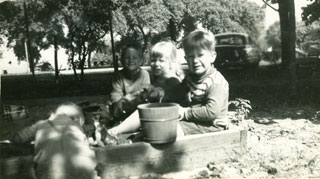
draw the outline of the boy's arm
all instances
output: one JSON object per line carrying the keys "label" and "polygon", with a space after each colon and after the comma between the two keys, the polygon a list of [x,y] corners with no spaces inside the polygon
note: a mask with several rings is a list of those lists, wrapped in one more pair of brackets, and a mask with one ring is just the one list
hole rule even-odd
{"label": "boy's arm", "polygon": [[112,90],[110,96],[110,97],[112,104],[112,113],[117,117],[122,115],[122,113],[123,109],[121,99],[122,99],[124,95],[123,90],[123,84],[122,79],[119,72],[117,73],[116,73],[113,79],[112,84]]}
{"label": "boy's arm", "polygon": [[37,130],[40,125],[46,121],[47,120],[41,120],[32,125],[23,129],[15,134],[11,139],[12,142],[17,143],[25,143],[30,142],[35,139],[34,138]]}
{"label": "boy's arm", "polygon": [[184,116],[186,120],[195,121],[214,121],[217,119],[221,119],[226,117],[228,106],[229,88],[227,83],[225,84],[214,84],[209,88],[207,98],[204,104],[202,105],[186,108],[184,112]]}
{"label": "boy's arm", "polygon": [[119,74],[116,74],[113,79],[112,84],[112,90],[110,95],[111,97],[111,102],[113,103],[118,101],[124,96],[123,89],[122,80]]}

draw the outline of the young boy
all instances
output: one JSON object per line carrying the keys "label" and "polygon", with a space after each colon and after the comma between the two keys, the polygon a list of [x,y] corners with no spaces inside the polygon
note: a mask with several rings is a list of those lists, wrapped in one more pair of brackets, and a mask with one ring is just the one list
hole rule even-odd
{"label": "young boy", "polygon": [[179,122],[185,134],[185,135],[218,131],[228,127],[227,113],[228,109],[229,86],[227,82],[220,72],[217,71],[213,66],[216,57],[215,46],[215,39],[212,33],[199,30],[195,30],[183,38],[182,43],[185,54],[185,58],[188,64],[189,69],[189,73],[186,74],[186,78],[184,79],[183,84],[187,90],[188,96],[186,107],[180,107],[180,114],[183,120]]}
{"label": "young boy", "polygon": [[143,70],[140,66],[143,62],[141,53],[137,45],[132,45],[127,46],[122,50],[121,61],[123,68],[122,70],[115,74],[112,85],[113,89],[111,93],[111,99],[113,110],[113,114],[116,119],[119,120],[125,119],[128,116],[134,111],[135,111],[138,104],[145,102],[145,100],[140,95],[143,91],[143,89],[150,85],[150,80],[149,73],[145,70]]}
{"label": "young boy", "polygon": [[29,142],[34,140],[34,167],[37,179],[67,179],[74,178],[91,179],[96,177],[95,171],[96,161],[95,153],[89,146],[82,128],[85,120],[83,113],[80,107],[73,103],[63,103],[57,107],[56,111],[46,120],[41,120],[17,133],[12,139],[12,142],[21,143]]}

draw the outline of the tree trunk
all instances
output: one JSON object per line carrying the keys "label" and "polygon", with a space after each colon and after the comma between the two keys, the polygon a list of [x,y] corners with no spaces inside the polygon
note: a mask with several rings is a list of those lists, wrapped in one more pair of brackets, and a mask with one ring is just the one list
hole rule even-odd
{"label": "tree trunk", "polygon": [[55,80],[57,85],[59,81],[59,74],[58,59],[58,51],[57,38],[58,37],[54,36],[54,57],[55,73]]}
{"label": "tree trunk", "polygon": [[81,80],[81,66],[82,52],[82,45],[78,45],[78,49],[79,47],[78,52],[78,62],[80,63],[78,63],[76,68],[79,69],[80,69],[80,76],[78,76],[78,80]]}
{"label": "tree trunk", "polygon": [[33,57],[31,53],[31,46],[29,30],[29,29],[28,12],[26,11],[28,11],[26,2],[23,3],[24,10],[25,26],[26,33],[27,45],[27,51],[26,55],[27,54],[26,58],[28,59],[30,71],[31,71],[33,78],[35,78],[34,66],[34,62]]}
{"label": "tree trunk", "polygon": [[279,12],[281,31],[281,57],[284,69],[289,78],[290,86],[290,95],[295,96],[297,93],[297,86],[296,82],[297,78],[296,73],[296,65],[295,52],[296,34],[295,17],[294,0],[280,0],[282,1],[278,1],[279,7]]}
{"label": "tree trunk", "polygon": [[172,41],[176,42],[176,27],[174,22],[173,17],[169,20],[169,27],[170,37]]}
{"label": "tree trunk", "polygon": [[145,33],[142,26],[138,25],[136,25],[139,29],[143,36],[144,42],[144,44],[142,50],[143,54],[147,49],[148,45],[148,38]]}
{"label": "tree trunk", "polygon": [[89,70],[91,67],[91,52],[92,54],[91,50],[89,51],[88,49],[88,59],[87,57],[88,65]]}
{"label": "tree trunk", "polygon": [[[84,79],[84,66],[86,59],[87,54],[85,53],[87,53],[87,49],[85,45],[85,42],[83,42],[82,47],[82,58],[81,58],[79,66],[81,70],[80,79],[82,82]],[[80,57],[80,54],[79,55]]]}
{"label": "tree trunk", "polygon": [[78,76],[76,71],[76,67],[74,62],[74,58],[75,54],[73,43],[73,37],[71,37],[71,43],[70,41],[71,45],[70,43],[71,47],[71,58],[70,59],[72,67],[74,74],[75,79],[78,79]]}
{"label": "tree trunk", "polygon": [[112,11],[110,7],[109,12],[109,24],[110,32],[111,42],[112,50],[113,62],[114,72],[117,72],[118,70],[118,60],[115,55],[115,51],[114,42],[113,33],[112,18]]}

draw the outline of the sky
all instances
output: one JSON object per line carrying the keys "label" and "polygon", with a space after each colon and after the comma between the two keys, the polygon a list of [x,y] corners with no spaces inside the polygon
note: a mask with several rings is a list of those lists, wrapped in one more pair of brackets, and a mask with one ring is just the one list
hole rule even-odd
{"label": "sky", "polygon": [[[7,70],[8,74],[13,73],[24,73],[29,72],[27,62],[22,62],[18,63],[17,59],[11,49],[7,49],[3,46],[0,48],[4,48],[3,53],[3,59],[1,59],[1,75],[3,72],[3,70]],[[279,21],[279,17],[278,12],[274,10],[267,6],[265,10],[265,27],[266,29],[275,22]],[[297,22],[301,21],[301,14],[302,12],[301,7],[305,7],[310,1],[304,0],[295,0],[295,6],[296,20]],[[54,63],[54,52],[53,47],[49,49],[41,52],[42,57],[40,61],[47,61],[53,65]],[[62,48],[58,52],[58,56],[59,62],[58,66],[62,68],[66,68],[68,67],[67,60],[67,56]],[[260,7],[264,4],[262,0],[248,0],[257,3]],[[275,7],[276,8],[278,8],[276,3],[271,5]],[[2,0],[0,0],[1,3]]]}
{"label": "sky", "polygon": [[[267,28],[274,23],[274,22],[279,21],[279,16],[278,12],[267,6],[265,10],[265,28]],[[297,22],[302,21],[301,17],[302,9],[300,8],[307,6],[308,3],[310,3],[310,1],[304,0],[295,0],[295,8],[296,20]],[[250,0],[248,1],[254,2],[260,6],[261,6],[264,4],[262,0]],[[278,8],[277,4],[270,4],[277,9]]]}

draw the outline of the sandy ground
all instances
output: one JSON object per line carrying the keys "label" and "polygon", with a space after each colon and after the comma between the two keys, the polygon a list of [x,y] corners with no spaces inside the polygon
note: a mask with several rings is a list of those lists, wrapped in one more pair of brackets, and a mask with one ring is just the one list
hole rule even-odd
{"label": "sandy ground", "polygon": [[289,119],[277,119],[272,121],[272,124],[259,124],[251,120],[245,120],[241,126],[248,129],[248,136],[247,151],[245,155],[240,155],[236,153],[232,153],[226,160],[216,163],[208,161],[208,165],[192,171],[184,171],[177,173],[172,173],[164,175],[145,175],[136,178],[175,178],[179,179],[188,178],[196,179],[209,178],[293,178],[320,178],[320,130],[319,117],[317,122],[304,119],[293,120],[288,118]]}
{"label": "sandy ground", "polygon": [[[320,109],[309,107],[303,109],[283,107],[275,110],[263,111],[255,111],[249,117],[250,119],[244,121],[239,126],[248,129],[247,150],[246,154],[242,156],[236,153],[230,154],[229,158],[224,161],[217,163],[208,160],[208,166],[190,171],[184,171],[177,173],[172,173],[164,175],[150,174],[131,178],[175,178],[179,179],[190,178],[267,178],[320,178],[320,112],[316,113]],[[5,140],[16,131],[35,122],[40,119],[44,119],[48,117],[50,113],[61,101],[52,99],[45,101],[11,101],[10,104],[26,105],[29,109],[29,117],[24,119],[17,120],[9,122],[1,120],[0,131],[0,140]],[[83,102],[83,101],[100,102],[104,100],[104,96],[89,97],[78,98],[60,99],[64,101]],[[263,121],[268,123],[256,123]]]}

